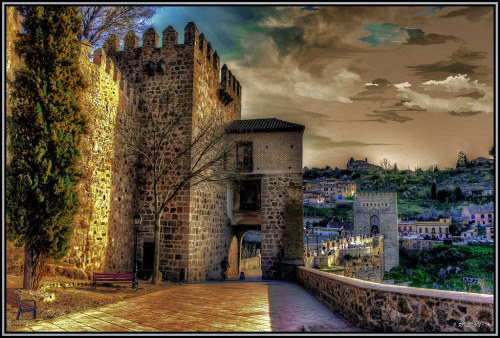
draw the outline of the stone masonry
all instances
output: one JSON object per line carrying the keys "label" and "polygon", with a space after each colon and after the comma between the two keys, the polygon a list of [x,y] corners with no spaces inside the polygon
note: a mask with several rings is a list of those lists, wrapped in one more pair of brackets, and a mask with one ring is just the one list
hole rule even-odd
{"label": "stone masonry", "polygon": [[388,272],[391,268],[399,266],[399,250],[397,217],[397,195],[394,193],[359,193],[355,196],[353,206],[354,218],[353,235],[371,234],[375,233],[384,235],[384,270]]}
{"label": "stone masonry", "polygon": [[[171,96],[177,102],[184,117],[177,142],[189,142],[195,119],[209,119],[211,111],[222,111],[226,122],[240,118],[242,87],[225,64],[221,69],[218,55],[192,22],[185,27],[183,44],[178,44],[178,34],[170,25],[163,33],[162,47],[158,47],[159,37],[153,28],[144,32],[142,48],[138,46],[139,38],[132,30],[124,37],[124,49],[119,51],[120,41],[117,36],[111,36],[100,49],[94,51],[93,61],[90,57],[92,47],[84,41],[81,48],[80,67],[89,85],[83,99],[82,106],[88,118],[88,133],[82,144],[81,169],[84,175],[79,192],[81,207],[74,221],[75,232],[71,239],[71,249],[63,260],[56,264],[72,271],[72,275],[91,278],[92,272],[124,272],[133,270],[134,254],[134,228],[132,217],[138,212],[142,214],[144,232],[140,234],[138,245],[139,267],[143,264],[143,243],[153,242],[153,219],[151,201],[152,193],[147,186],[151,179],[141,159],[118,141],[117,130],[142,123],[134,118],[138,113],[156,112],[167,105]],[[180,270],[185,269],[187,280],[202,280],[220,276],[219,263],[228,252],[232,241],[232,228],[228,227],[226,186],[205,184],[194,187],[186,186],[170,204],[163,215],[160,268],[165,278],[177,280]],[[11,7],[7,7],[8,73],[9,80],[20,61],[12,49],[21,21],[20,15]],[[13,259],[21,257],[9,242]]]}

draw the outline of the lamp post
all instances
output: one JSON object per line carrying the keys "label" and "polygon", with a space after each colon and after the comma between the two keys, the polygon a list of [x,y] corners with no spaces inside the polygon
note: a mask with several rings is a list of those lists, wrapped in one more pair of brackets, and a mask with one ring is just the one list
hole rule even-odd
{"label": "lamp post", "polygon": [[138,233],[141,232],[147,232],[145,231],[139,230],[139,228],[142,222],[142,217],[140,214],[136,214],[133,218],[135,234],[134,249],[134,272],[136,273],[138,272],[137,261],[137,255],[138,237]]}

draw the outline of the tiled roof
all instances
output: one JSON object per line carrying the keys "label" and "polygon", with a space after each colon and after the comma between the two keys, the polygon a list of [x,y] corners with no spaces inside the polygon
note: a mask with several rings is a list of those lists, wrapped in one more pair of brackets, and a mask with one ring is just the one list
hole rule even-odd
{"label": "tiled roof", "polygon": [[470,214],[474,213],[493,213],[494,211],[494,209],[493,204],[487,204],[489,205],[477,206],[466,206],[466,207]]}
{"label": "tiled roof", "polygon": [[264,132],[287,131],[303,131],[306,126],[298,124],[280,120],[275,118],[266,118],[264,119],[259,119],[237,120],[231,122],[228,126],[227,130],[231,133]]}

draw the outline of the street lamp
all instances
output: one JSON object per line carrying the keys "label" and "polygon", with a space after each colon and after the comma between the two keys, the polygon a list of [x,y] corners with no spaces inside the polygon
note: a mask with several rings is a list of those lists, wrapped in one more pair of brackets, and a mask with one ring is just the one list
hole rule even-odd
{"label": "street lamp", "polygon": [[136,273],[138,272],[137,261],[137,253],[138,237],[138,233],[141,232],[146,232],[144,231],[139,230],[139,228],[142,222],[142,217],[140,214],[136,214],[133,218],[135,234],[134,249],[134,272]]}

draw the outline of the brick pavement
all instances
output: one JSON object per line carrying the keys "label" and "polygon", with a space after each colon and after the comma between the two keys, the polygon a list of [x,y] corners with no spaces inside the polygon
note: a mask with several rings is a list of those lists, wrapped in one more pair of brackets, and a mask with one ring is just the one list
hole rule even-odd
{"label": "brick pavement", "polygon": [[305,332],[360,332],[363,331],[348,324],[335,315],[305,290],[295,283],[248,278],[242,281],[208,282],[175,286],[153,293],[129,299],[102,307],[41,322],[22,329],[22,331],[37,332]]}

